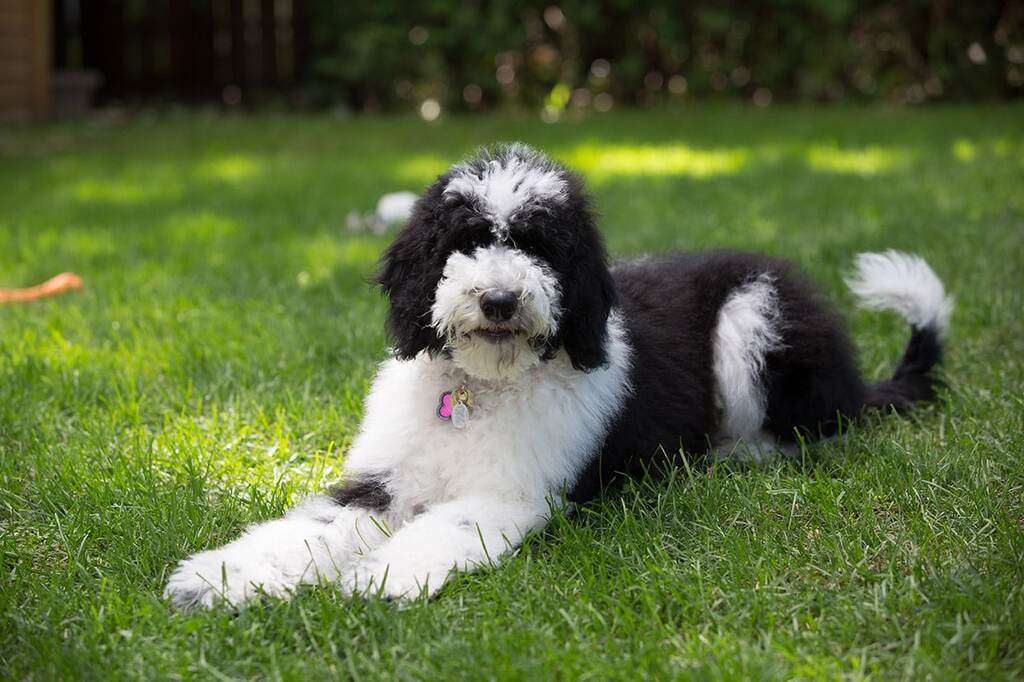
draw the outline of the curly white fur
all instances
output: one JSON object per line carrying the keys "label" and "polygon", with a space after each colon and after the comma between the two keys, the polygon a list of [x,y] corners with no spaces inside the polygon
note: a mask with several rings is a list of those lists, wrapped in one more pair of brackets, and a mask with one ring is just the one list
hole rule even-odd
{"label": "curly white fur", "polygon": [[525,145],[515,144],[509,146],[507,155],[500,159],[496,158],[490,159],[482,169],[470,164],[458,164],[453,169],[453,176],[444,190],[445,195],[457,194],[477,200],[490,220],[493,232],[503,241],[507,236],[508,224],[515,214],[524,209],[543,207],[546,202],[565,202],[567,190],[562,174],[554,168],[542,157]]}
{"label": "curly white fur", "polygon": [[[345,475],[350,479],[371,476],[386,480],[393,501],[381,515],[355,507],[339,507],[325,498],[313,498],[280,519],[255,526],[237,540],[219,549],[199,553],[178,564],[165,591],[179,607],[209,606],[221,602],[239,605],[261,593],[284,597],[299,586],[324,580],[339,581],[345,592],[379,591],[383,596],[409,598],[437,591],[453,571],[496,564],[519,544],[525,534],[544,525],[553,505],[559,505],[566,485],[574,481],[604,437],[627,395],[631,352],[620,317],[614,312],[608,323],[608,366],[588,373],[575,370],[564,351],[545,364],[525,370],[517,379],[492,383],[474,378],[445,359],[422,354],[411,361],[389,360],[381,366],[368,397],[361,430],[345,460]],[[459,430],[436,416],[438,395],[464,383],[472,387],[474,405],[467,428]]]}
{"label": "curly white fur", "polygon": [[765,419],[766,403],[762,381],[765,359],[768,353],[781,347],[782,339],[776,291],[769,276],[765,275],[736,290],[720,309],[714,335],[713,366],[716,384],[716,398],[722,413],[722,435],[731,439],[751,439],[759,433]]}
{"label": "curly white fur", "polygon": [[940,334],[946,333],[954,306],[953,298],[946,296],[943,284],[925,260],[918,256],[891,250],[881,253],[860,253],[855,259],[855,272],[845,280],[851,290],[860,300],[861,305],[869,309],[894,311],[900,314],[915,328],[933,328]]}
{"label": "curly white fur", "polygon": [[[432,311],[432,326],[445,337],[454,364],[479,379],[498,380],[512,379],[540,362],[537,345],[557,330],[560,312],[558,279],[542,265],[522,252],[499,244],[484,248],[479,248],[470,256],[456,252],[449,257],[442,279],[437,288]],[[510,291],[518,297],[519,304],[515,318],[499,326],[518,332],[513,338],[496,345],[472,333],[478,329],[497,326],[485,319],[479,303],[480,295],[491,290]]]}

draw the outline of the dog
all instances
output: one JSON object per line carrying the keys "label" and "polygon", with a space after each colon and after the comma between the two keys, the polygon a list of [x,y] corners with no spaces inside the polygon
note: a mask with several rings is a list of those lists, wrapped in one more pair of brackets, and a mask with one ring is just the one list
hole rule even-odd
{"label": "dog", "polygon": [[387,327],[393,348],[374,378],[358,435],[345,456],[342,483],[327,494],[306,500],[282,518],[254,526],[232,543],[182,560],[170,577],[165,594],[179,608],[239,605],[262,594],[286,598],[301,585],[329,581],[348,594],[373,594],[398,600],[433,595],[454,573],[495,565],[519,546],[526,534],[544,527],[553,513],[593,498],[615,480],[700,456],[764,459],[805,439],[828,438],[867,411],[901,411],[935,397],[935,368],[954,303],[923,259],[894,251],[858,255],[848,284],[867,308],[896,310],[911,324],[911,338],[892,378],[868,385],[856,367],[854,350],[842,319],[792,264],[764,256],[725,251],[651,256],[610,264],[580,177],[538,151],[518,143],[483,150],[439,177],[416,203],[410,219],[383,255],[378,281],[390,304]]}

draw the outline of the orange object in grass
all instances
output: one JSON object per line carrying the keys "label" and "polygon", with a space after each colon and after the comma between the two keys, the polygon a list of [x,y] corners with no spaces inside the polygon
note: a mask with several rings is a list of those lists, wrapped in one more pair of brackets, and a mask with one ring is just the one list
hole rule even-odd
{"label": "orange object in grass", "polygon": [[58,275],[37,286],[18,289],[0,289],[0,303],[20,302],[36,300],[47,297],[59,295],[72,291],[83,289],[83,281],[78,275],[66,272]]}

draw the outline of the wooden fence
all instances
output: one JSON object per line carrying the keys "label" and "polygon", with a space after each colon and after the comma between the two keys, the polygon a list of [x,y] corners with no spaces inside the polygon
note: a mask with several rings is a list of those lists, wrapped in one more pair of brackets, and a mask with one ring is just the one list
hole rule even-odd
{"label": "wooden fence", "polygon": [[48,112],[50,95],[49,66],[50,62],[49,41],[50,16],[48,3],[40,0],[0,0],[0,122],[20,122],[43,117]]}
{"label": "wooden fence", "polygon": [[309,0],[54,0],[54,62],[56,70],[89,69],[101,74],[98,101],[173,100],[191,102],[217,101],[231,105],[242,104],[267,95],[290,91],[306,75],[310,59]]}

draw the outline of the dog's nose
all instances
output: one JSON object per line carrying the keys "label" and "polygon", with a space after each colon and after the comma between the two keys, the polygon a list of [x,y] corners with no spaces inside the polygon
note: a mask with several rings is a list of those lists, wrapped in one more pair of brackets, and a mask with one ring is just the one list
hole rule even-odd
{"label": "dog's nose", "polygon": [[480,305],[485,317],[489,320],[495,322],[503,322],[511,319],[515,313],[518,306],[518,299],[516,295],[509,291],[498,290],[485,292],[480,298]]}

